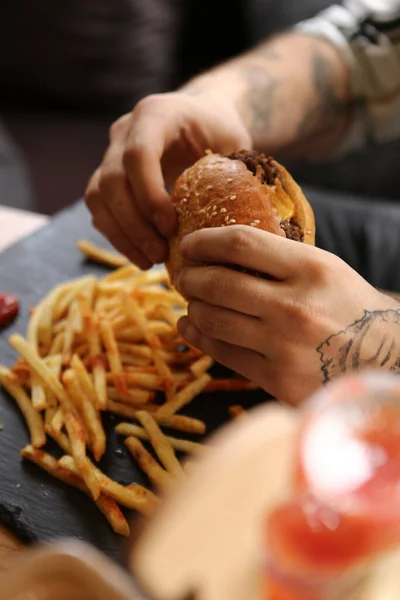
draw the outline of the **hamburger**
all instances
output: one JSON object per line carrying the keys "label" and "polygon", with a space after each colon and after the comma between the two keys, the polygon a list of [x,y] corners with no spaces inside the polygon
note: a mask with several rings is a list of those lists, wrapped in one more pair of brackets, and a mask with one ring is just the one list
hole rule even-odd
{"label": "hamburger", "polygon": [[171,195],[171,199],[178,217],[178,226],[176,232],[169,241],[169,256],[167,267],[172,281],[184,265],[180,249],[180,243],[183,237],[197,230],[212,227],[227,227],[238,224],[258,228],[295,241],[313,245],[315,241],[315,225],[313,212],[301,189],[285,168],[272,158],[254,151],[242,151],[225,156],[208,151],[205,156],[183,172],[174,185]]}

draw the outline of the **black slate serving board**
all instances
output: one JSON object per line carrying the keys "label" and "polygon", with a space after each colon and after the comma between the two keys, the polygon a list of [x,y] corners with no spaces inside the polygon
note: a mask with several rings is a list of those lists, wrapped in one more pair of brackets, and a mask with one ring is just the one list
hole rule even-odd
{"label": "black slate serving board", "polygon": [[[0,521],[24,541],[30,543],[62,537],[73,537],[91,543],[119,563],[124,564],[124,540],[111,531],[108,524],[91,500],[78,491],[73,489],[49,476],[36,466],[20,460],[19,450],[30,441],[27,430],[17,407],[4,391],[0,388],[0,424],[4,426],[0,431]],[[10,327],[0,332],[0,362],[10,367],[17,356],[8,344],[7,339],[12,332],[25,333],[30,306],[34,306],[52,287],[61,282],[89,273],[104,274],[107,270],[83,259],[76,247],[77,240],[86,238],[105,246],[104,240],[92,228],[89,216],[83,204],[79,203],[52,219],[51,224],[0,254],[0,292],[8,291],[16,294],[21,302],[21,314]],[[187,409],[186,414],[205,419],[209,434],[228,419],[228,406],[235,403],[250,406],[268,399],[262,391],[243,394],[209,394],[197,399]],[[146,484],[146,479],[127,453],[122,440],[113,431],[117,418],[106,415],[105,426],[108,433],[107,451],[99,466],[109,476],[124,484],[135,482]]]}

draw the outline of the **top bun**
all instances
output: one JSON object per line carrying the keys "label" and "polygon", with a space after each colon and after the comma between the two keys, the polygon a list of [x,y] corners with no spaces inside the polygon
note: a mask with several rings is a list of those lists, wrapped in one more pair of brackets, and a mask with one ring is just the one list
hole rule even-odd
{"label": "top bun", "polygon": [[314,215],[311,208],[300,188],[282,165],[265,155],[250,151],[243,151],[227,156],[209,153],[183,172],[176,182],[171,194],[171,198],[178,216],[178,230],[169,242],[170,251],[167,266],[171,278],[178,274],[183,265],[183,260],[180,250],[180,243],[183,237],[197,230],[210,227],[222,227],[240,224],[255,227],[290,239],[314,245],[315,235]]}

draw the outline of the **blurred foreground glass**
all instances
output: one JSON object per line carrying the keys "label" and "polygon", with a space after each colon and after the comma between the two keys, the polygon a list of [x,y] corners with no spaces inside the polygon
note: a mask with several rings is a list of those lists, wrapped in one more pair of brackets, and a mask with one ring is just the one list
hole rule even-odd
{"label": "blurred foreground glass", "polygon": [[400,540],[400,378],[392,374],[367,373],[342,380],[318,393],[309,403],[304,410],[297,444],[294,495],[292,499],[275,510],[267,517],[267,536],[266,545],[268,549],[265,598],[269,600],[314,600],[366,598],[362,590],[368,588],[368,582],[378,560],[398,548]]}

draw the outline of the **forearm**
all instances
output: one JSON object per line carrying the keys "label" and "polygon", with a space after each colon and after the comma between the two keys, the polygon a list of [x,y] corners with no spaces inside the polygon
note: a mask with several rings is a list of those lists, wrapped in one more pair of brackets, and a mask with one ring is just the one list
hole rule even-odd
{"label": "forearm", "polygon": [[345,133],[351,110],[348,80],[348,67],[334,46],[322,40],[295,33],[289,33],[268,41],[249,52],[189,82],[183,89],[187,93],[205,95],[209,98],[216,98],[220,101],[234,103],[251,135],[255,148],[272,153],[281,152],[303,155],[314,152],[329,151],[339,143]]}

